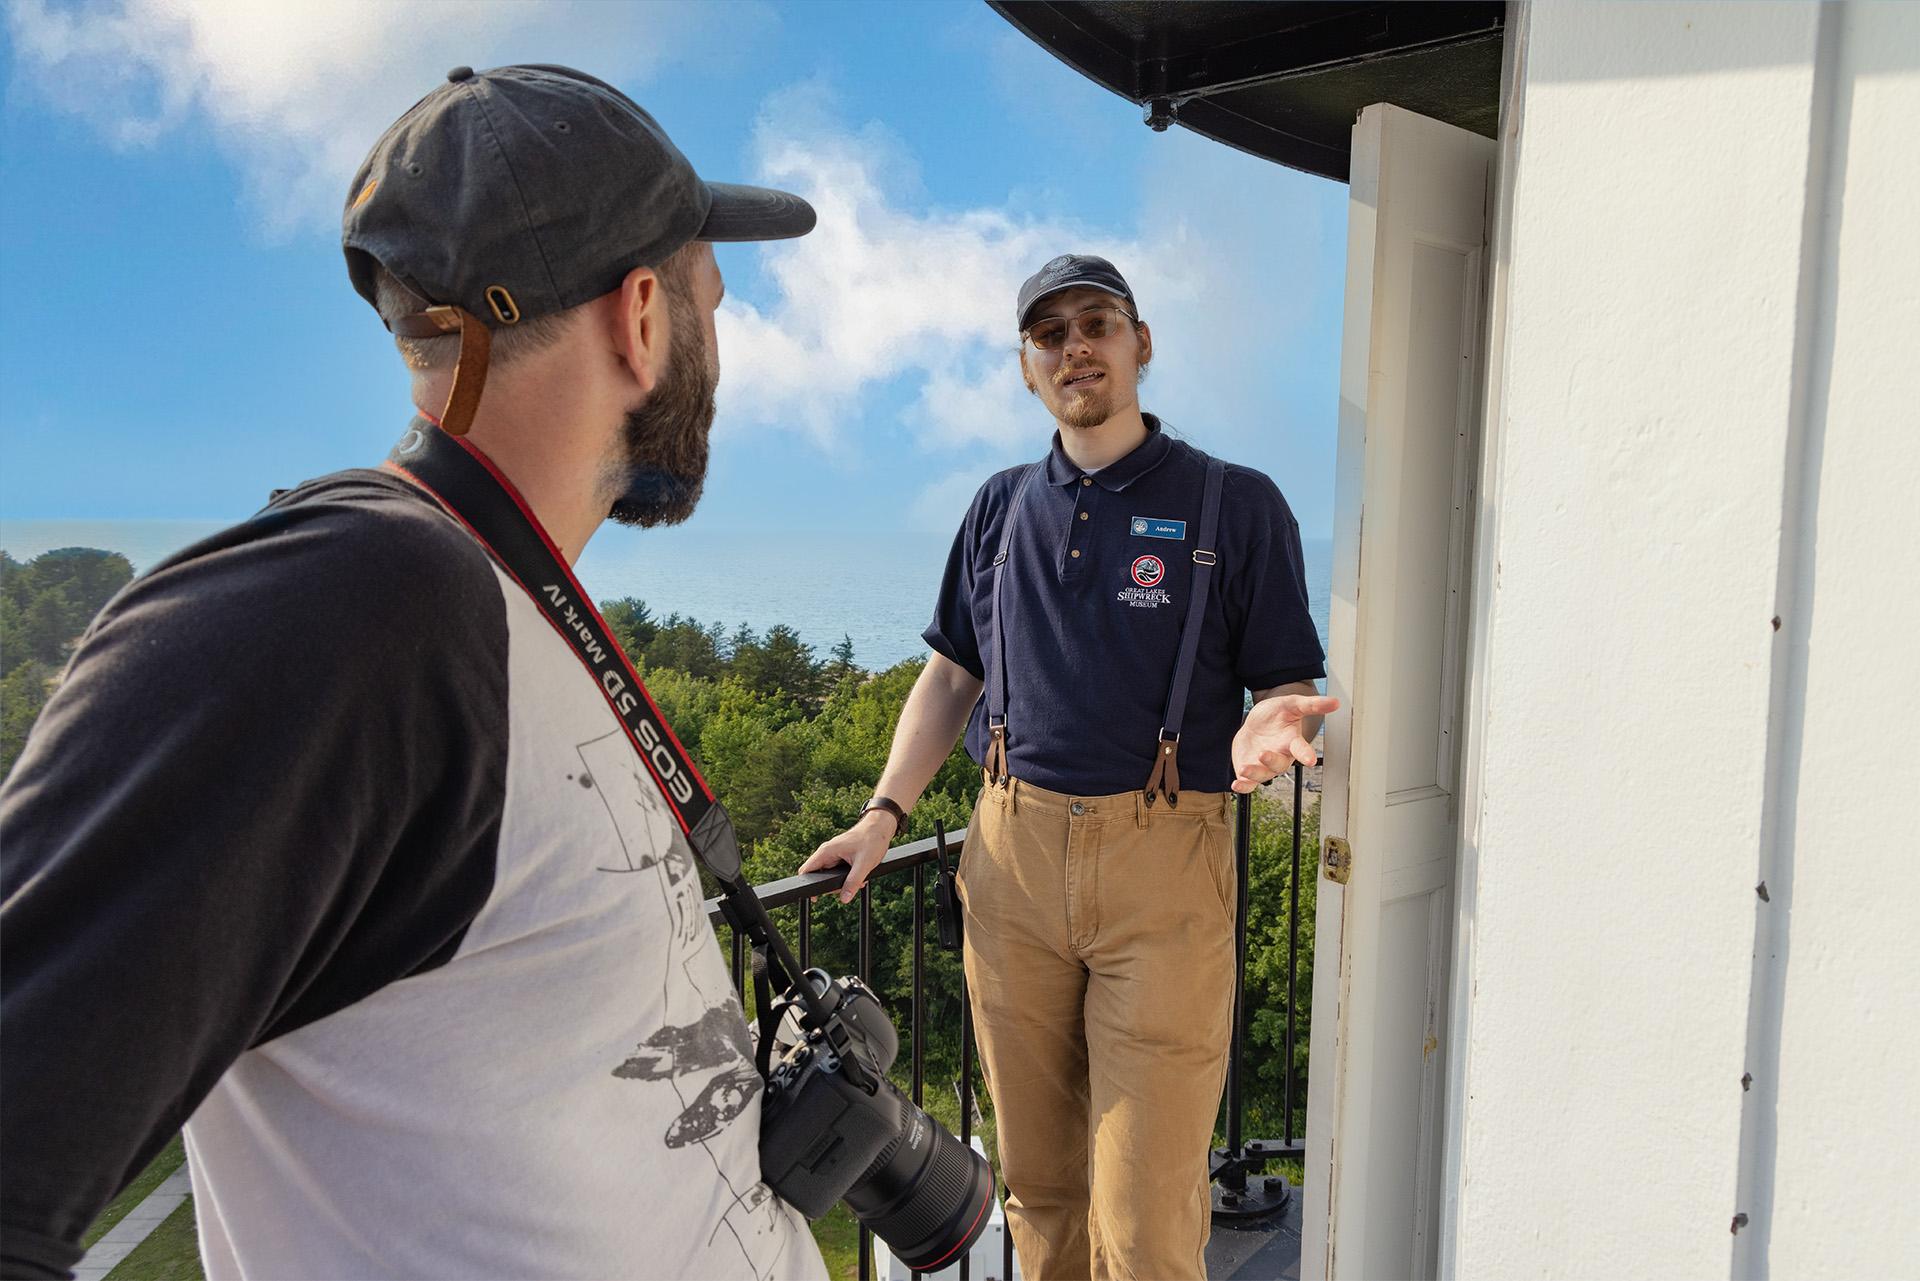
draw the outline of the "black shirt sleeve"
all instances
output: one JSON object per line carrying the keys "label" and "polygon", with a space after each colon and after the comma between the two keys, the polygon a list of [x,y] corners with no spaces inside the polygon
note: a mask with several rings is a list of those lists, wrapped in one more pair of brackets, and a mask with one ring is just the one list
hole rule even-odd
{"label": "black shirt sleeve", "polygon": [[1236,678],[1244,688],[1254,691],[1325,676],[1324,653],[1310,615],[1302,550],[1297,522],[1272,479],[1247,468],[1229,467],[1225,510],[1238,513],[1245,522],[1246,553],[1236,571],[1228,576],[1226,600]]}
{"label": "black shirt sleeve", "polygon": [[240,1053],[448,959],[490,892],[506,766],[506,623],[499,585],[481,549],[401,481],[375,473],[345,473],[286,495],[254,519],[184,552],[127,587],[91,626],[0,796],[0,1142],[9,1172],[0,1195],[0,1270],[10,1277],[72,1266],[86,1225],[176,1132]]}

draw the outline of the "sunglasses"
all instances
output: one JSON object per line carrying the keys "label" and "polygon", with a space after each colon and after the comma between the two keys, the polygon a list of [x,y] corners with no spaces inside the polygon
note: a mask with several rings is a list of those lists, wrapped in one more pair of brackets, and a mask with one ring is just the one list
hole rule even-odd
{"label": "sunglasses", "polygon": [[1097,342],[1138,323],[1137,318],[1118,306],[1099,306],[1083,310],[1071,317],[1048,317],[1035,322],[1023,331],[1023,337],[1039,351],[1059,350],[1067,343],[1071,330],[1076,327],[1088,342]]}

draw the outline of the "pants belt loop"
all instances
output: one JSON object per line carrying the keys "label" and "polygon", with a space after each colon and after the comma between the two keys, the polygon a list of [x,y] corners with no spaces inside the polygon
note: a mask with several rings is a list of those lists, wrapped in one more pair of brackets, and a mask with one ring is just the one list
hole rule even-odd
{"label": "pants belt loop", "polygon": [[1136,827],[1140,829],[1147,829],[1150,824],[1150,810],[1146,802],[1144,792],[1135,792],[1132,797],[1134,804]]}
{"label": "pants belt loop", "polygon": [[1005,786],[1006,786],[1009,814],[1017,814],[1019,780],[1008,774]]}

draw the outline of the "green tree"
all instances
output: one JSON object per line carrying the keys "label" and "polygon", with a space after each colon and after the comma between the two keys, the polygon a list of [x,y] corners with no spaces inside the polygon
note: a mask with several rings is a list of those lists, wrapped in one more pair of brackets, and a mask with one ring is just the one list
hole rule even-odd
{"label": "green tree", "polygon": [[659,625],[653,637],[645,644],[644,655],[648,667],[672,668],[700,680],[712,680],[721,675],[724,664],[721,647],[722,634],[718,624],[707,627],[674,613]]}
{"label": "green tree", "polygon": [[0,780],[5,778],[23,751],[28,734],[49,697],[56,672],[52,667],[32,657],[12,667],[0,681]]}
{"label": "green tree", "polygon": [[24,564],[0,551],[0,675],[30,659],[56,667],[65,663],[72,647],[99,609],[132,578],[131,564],[122,554],[87,548],[67,548],[47,552]]}
{"label": "green tree", "polygon": [[627,597],[601,604],[601,613],[613,638],[630,656],[637,659],[654,639],[660,628],[645,603],[638,598]]}
{"label": "green tree", "polygon": [[87,548],[67,548],[47,552],[23,564],[0,550],[0,778],[10,771],[75,644],[100,608],[133,578],[131,563],[119,553]]}
{"label": "green tree", "polygon": [[849,634],[843,634],[842,639],[832,647],[825,674],[829,687],[836,687],[844,681],[858,676],[860,671],[855,662],[854,646]]}
{"label": "green tree", "polygon": [[810,712],[818,709],[825,682],[822,666],[814,659],[812,648],[804,644],[793,629],[784,625],[776,625],[768,631],[764,641],[752,640],[752,633],[743,627],[741,632],[750,642],[742,645],[737,635],[730,666],[731,674],[762,698],[787,698]]}

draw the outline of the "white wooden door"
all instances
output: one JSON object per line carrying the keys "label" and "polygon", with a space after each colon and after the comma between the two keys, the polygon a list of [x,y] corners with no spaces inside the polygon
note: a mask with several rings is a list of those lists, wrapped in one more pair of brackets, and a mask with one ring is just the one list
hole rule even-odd
{"label": "white wooden door", "polygon": [[1457,713],[1462,672],[1473,466],[1478,442],[1485,214],[1492,141],[1395,107],[1375,104],[1362,112],[1353,134],[1346,305],[1342,357],[1328,691],[1343,701],[1327,728],[1322,833],[1351,851],[1346,884],[1337,884],[1323,852],[1318,898],[1303,1219],[1303,1277],[1390,1279],[1435,1275],[1439,1223],[1444,1049],[1457,820]]}

